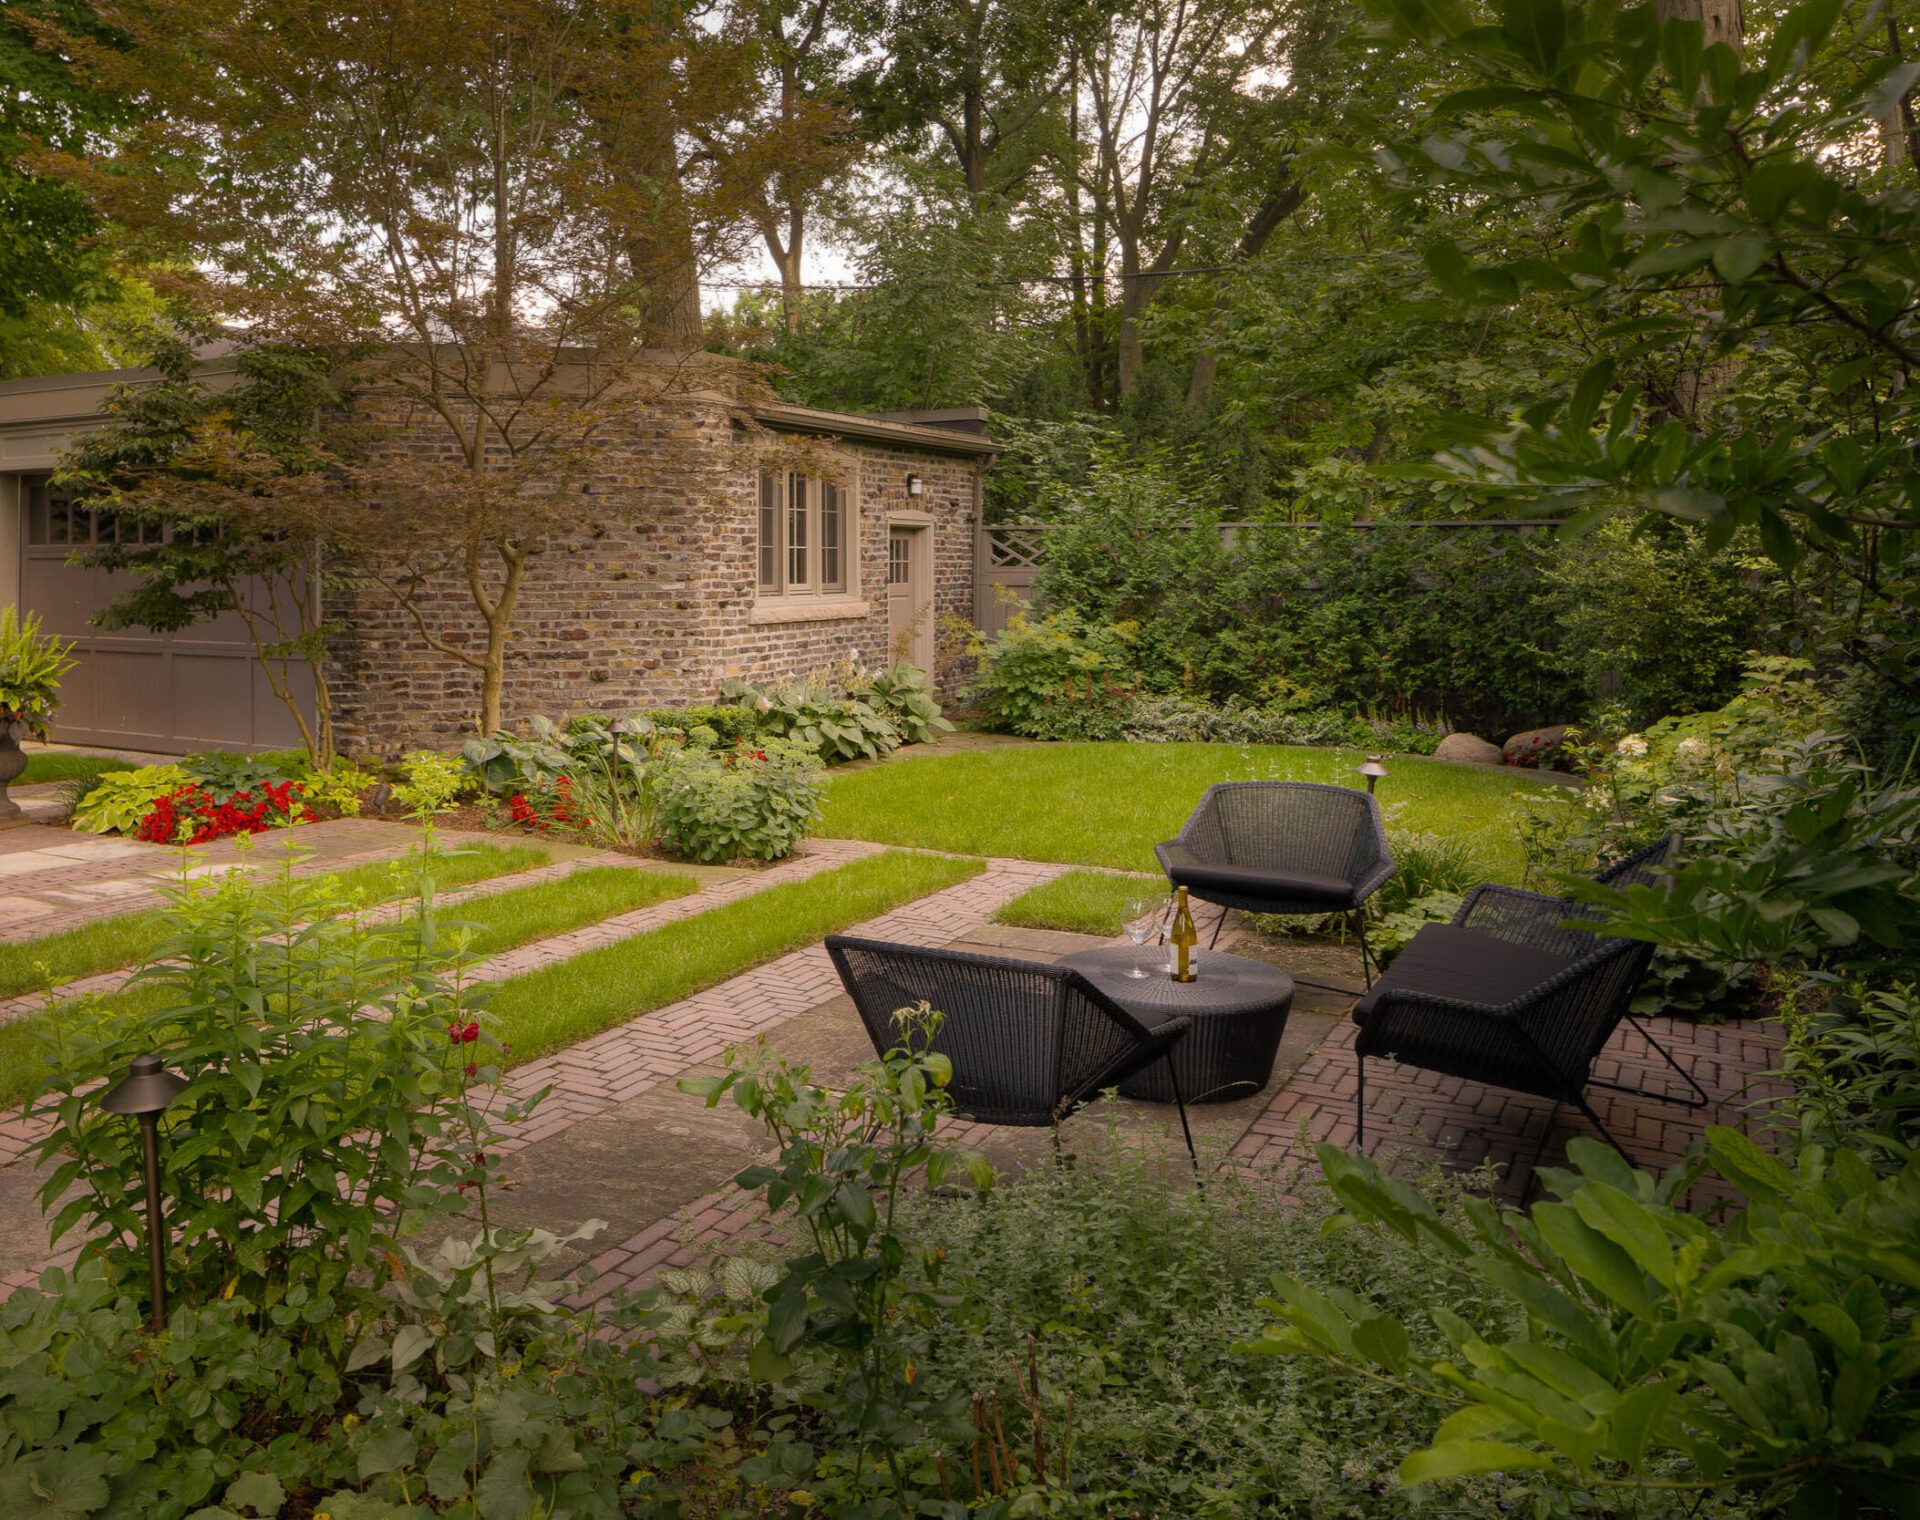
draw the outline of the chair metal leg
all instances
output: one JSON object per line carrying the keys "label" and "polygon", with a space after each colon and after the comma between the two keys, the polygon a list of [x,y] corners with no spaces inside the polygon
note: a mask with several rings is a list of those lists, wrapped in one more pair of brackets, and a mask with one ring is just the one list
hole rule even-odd
{"label": "chair metal leg", "polygon": [[1581,1111],[1602,1137],[1627,1163],[1631,1167],[1638,1167],[1634,1158],[1608,1130],[1595,1111],[1582,1094],[1574,1100]]}
{"label": "chair metal leg", "polygon": [[1693,1090],[1695,1097],[1690,1099],[1648,1089],[1597,1079],[1590,1079],[1588,1085],[1674,1104],[1692,1110],[1709,1106],[1712,1100],[1689,1071],[1681,1066],[1671,1052],[1656,1040],[1639,1020],[1630,1013],[1624,1016],[1642,1037]]}
{"label": "chair metal leg", "polygon": [[1364,1154],[1365,1140],[1365,1096],[1364,1055],[1356,1053],[1357,1082],[1356,1087],[1356,1150]]}
{"label": "chair metal leg", "polygon": [[1361,952],[1364,986],[1369,989],[1374,984],[1371,969],[1371,953],[1366,934],[1364,907],[1355,911],[1356,928]]}
{"label": "chair metal leg", "polygon": [[1186,1145],[1194,1171],[1199,1174],[1197,1157],[1178,1076],[1170,1048],[1164,1057],[1172,1087]]}
{"label": "chair metal leg", "polygon": [[1223,907],[1217,920],[1208,947],[1210,951],[1215,947],[1226,920],[1228,910]]}

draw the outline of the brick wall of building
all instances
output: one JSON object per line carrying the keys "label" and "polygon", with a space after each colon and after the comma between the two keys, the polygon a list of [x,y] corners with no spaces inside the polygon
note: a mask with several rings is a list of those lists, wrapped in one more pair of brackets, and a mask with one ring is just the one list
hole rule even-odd
{"label": "brick wall of building", "polygon": [[[847,439],[795,440],[745,425],[723,404],[691,398],[660,405],[602,436],[580,488],[579,527],[553,535],[528,572],[509,653],[503,707],[510,726],[529,717],[708,701],[725,678],[788,679],[818,671],[851,654],[873,666],[889,660],[886,576],[888,513],[909,507],[905,475],[918,473],[927,485],[912,507],[932,514],[935,604],[940,615],[972,616],[974,505],[980,464],[975,458]],[[352,632],[340,641],[333,677],[340,744],[348,753],[447,745],[472,729],[479,702],[480,673],[424,644],[404,609],[378,586],[361,581],[335,605]],[[859,507],[859,596],[869,604],[865,615],[821,621],[764,621],[754,619],[757,476],[764,460],[793,458],[796,447],[843,477]],[[485,630],[460,580],[446,573],[421,598],[423,612],[441,637],[481,650]],[[402,431],[410,448],[439,452],[438,421],[407,418]],[[391,427],[403,421],[391,408],[381,420]],[[953,672],[935,671],[950,693]]]}

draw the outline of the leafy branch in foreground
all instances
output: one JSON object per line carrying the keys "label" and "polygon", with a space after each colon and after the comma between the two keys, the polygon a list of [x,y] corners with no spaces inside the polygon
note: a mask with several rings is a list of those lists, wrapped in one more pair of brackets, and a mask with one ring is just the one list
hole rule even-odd
{"label": "leafy branch in foreground", "polygon": [[[1575,1170],[1541,1170],[1550,1197],[1523,1212],[1468,1199],[1452,1218],[1414,1189],[1330,1145],[1316,1148],[1329,1186],[1346,1210],[1345,1225],[1377,1225],[1425,1258],[1510,1297],[1524,1316],[1524,1330],[1493,1344],[1442,1304],[1428,1310],[1458,1358],[1425,1366],[1413,1361],[1406,1324],[1344,1291],[1320,1292],[1282,1276],[1263,1308],[1277,1317],[1245,1351],[1316,1358],[1454,1406],[1428,1446],[1405,1457],[1399,1475],[1410,1484],[1532,1469],[1582,1487],[1749,1492],[1800,1520],[1854,1515],[1864,1503],[1905,1518],[1920,1515],[1920,1495],[1908,1478],[1920,1461],[1920,1292],[1920,1152],[1883,1178],[1851,1151],[1808,1147],[1789,1165],[1731,1128],[1711,1127],[1702,1156],[1656,1181],[1594,1141],[1573,1141]],[[1681,1206],[1690,1188],[1710,1178],[1727,1184],[1746,1206],[1715,1224]]]}

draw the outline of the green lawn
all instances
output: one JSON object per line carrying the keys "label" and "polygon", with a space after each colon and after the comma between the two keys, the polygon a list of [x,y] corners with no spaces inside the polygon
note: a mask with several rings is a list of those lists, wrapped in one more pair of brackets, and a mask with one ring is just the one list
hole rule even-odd
{"label": "green lawn", "polygon": [[57,781],[109,772],[136,769],[136,763],[105,756],[56,752],[45,752],[29,755],[26,771],[13,784],[22,786]]}
{"label": "green lawn", "polygon": [[1009,925],[1059,930],[1110,937],[1120,935],[1126,925],[1128,905],[1138,900],[1165,900],[1165,878],[1147,878],[1097,870],[1073,870],[1018,895],[995,912],[994,921]]}
{"label": "green lawn", "polygon": [[[826,788],[824,834],[888,844],[1142,871],[1156,870],[1151,845],[1175,834],[1208,784],[1230,780],[1267,779],[1352,783],[1361,752],[1300,747],[1187,744],[1074,743],[984,750],[878,765],[833,776]],[[1523,867],[1508,796],[1515,791],[1549,784],[1518,772],[1482,771],[1418,758],[1394,757],[1378,792],[1391,827],[1435,832],[1466,839],[1496,877],[1518,881]]]}
{"label": "green lawn", "polygon": [[[563,878],[504,890],[444,910],[437,919],[442,932],[467,934],[467,950],[475,956],[490,956],[649,905],[697,891],[698,881],[685,875],[614,866],[580,869]],[[75,1028],[79,1020],[112,1021],[163,1007],[174,994],[167,986],[140,983],[108,994],[60,1003],[26,1018],[0,1024],[0,1109],[16,1107],[31,1098],[46,1063],[45,1047],[37,1031]],[[544,864],[545,852],[522,847],[499,853],[532,855]],[[450,863],[471,857],[441,856],[436,863]],[[384,863],[356,870],[390,869]]]}
{"label": "green lawn", "polygon": [[[145,910],[96,920],[52,935],[0,944],[0,997],[16,996],[48,985],[89,976],[145,961],[168,932],[160,910]],[[545,850],[525,845],[502,846],[489,843],[435,854],[431,871],[437,889],[446,889],[546,865],[551,858]],[[363,863],[330,876],[344,895],[357,896],[370,903],[388,901],[411,889],[415,879],[406,856],[395,860]]]}
{"label": "green lawn", "polygon": [[772,959],[979,873],[984,863],[891,851],[855,861],[800,881],[785,884],[500,983],[491,1002],[499,1037],[512,1047],[511,1062],[519,1063],[570,1045],[640,1014],[666,1005]]}

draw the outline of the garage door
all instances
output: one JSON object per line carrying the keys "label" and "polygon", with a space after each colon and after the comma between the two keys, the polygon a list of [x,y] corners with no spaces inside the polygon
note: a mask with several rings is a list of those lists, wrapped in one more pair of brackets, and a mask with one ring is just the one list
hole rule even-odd
{"label": "garage door", "polygon": [[[242,750],[296,747],[302,742],[291,714],[273,692],[257,662],[242,619],[233,612],[176,634],[162,634],[133,629],[104,634],[88,621],[134,581],[128,576],[67,563],[74,548],[115,540],[116,534],[159,531],[72,507],[41,477],[26,477],[21,487],[21,602],[40,616],[47,631],[74,641],[77,666],[64,678],[53,736],[58,741],[175,754],[212,748]],[[262,589],[254,586],[255,605],[265,605]]]}

